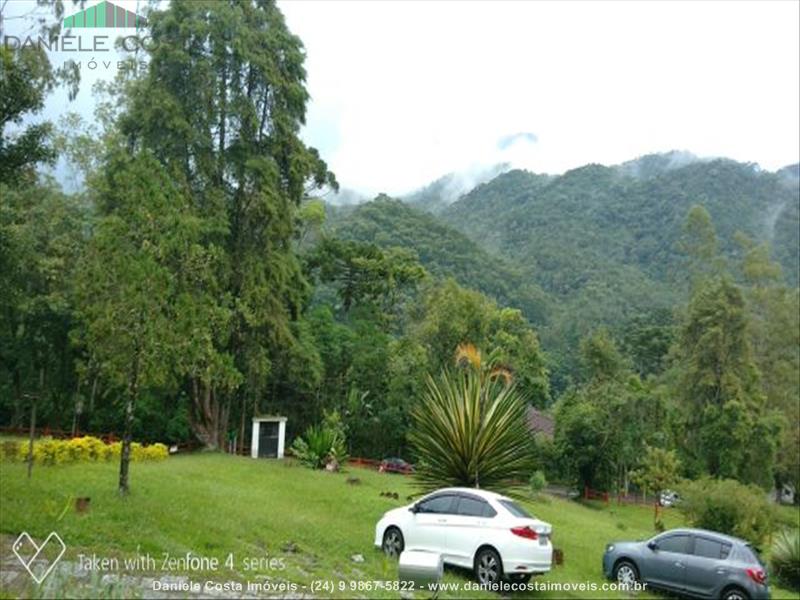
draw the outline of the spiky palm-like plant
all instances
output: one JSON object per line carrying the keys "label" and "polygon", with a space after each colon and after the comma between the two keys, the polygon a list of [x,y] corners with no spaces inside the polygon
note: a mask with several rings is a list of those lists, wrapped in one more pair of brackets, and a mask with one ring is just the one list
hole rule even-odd
{"label": "spiky palm-like plant", "polygon": [[513,494],[522,490],[532,470],[531,435],[526,424],[526,402],[514,385],[509,371],[490,362],[484,364],[478,351],[471,345],[460,346],[456,356],[457,369],[444,371],[438,378],[428,377],[426,393],[411,412],[413,423],[409,437],[418,461],[415,476],[418,488],[423,493],[447,486],[478,487]]}
{"label": "spiky palm-like plant", "polygon": [[796,589],[800,589],[800,530],[796,529],[792,530],[787,529],[779,533],[773,542],[771,554],[771,561],[773,569],[776,574],[782,581]]}

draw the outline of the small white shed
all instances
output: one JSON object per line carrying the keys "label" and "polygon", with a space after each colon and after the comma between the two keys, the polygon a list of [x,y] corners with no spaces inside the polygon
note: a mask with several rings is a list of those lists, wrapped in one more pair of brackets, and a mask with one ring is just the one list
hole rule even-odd
{"label": "small white shed", "polygon": [[262,416],[252,418],[251,458],[283,458],[284,454],[285,441],[286,417],[274,416]]}

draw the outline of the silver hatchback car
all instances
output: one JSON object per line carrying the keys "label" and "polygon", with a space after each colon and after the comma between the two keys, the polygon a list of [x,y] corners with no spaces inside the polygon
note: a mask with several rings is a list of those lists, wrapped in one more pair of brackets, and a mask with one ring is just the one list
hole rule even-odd
{"label": "silver hatchback car", "polygon": [[645,583],[649,586],[700,598],[719,598],[726,600],[768,599],[770,595],[766,570],[757,553],[747,541],[702,529],[675,529],[660,534],[650,540],[638,542],[616,542],[607,545],[602,561],[604,575],[624,585],[631,585],[637,581]]}

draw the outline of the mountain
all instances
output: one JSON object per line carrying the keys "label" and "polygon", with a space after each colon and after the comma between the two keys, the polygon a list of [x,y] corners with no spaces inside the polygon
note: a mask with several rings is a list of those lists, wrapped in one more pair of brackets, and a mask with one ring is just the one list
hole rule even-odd
{"label": "mountain", "polygon": [[543,324],[547,317],[548,305],[546,295],[517,268],[508,261],[492,254],[460,232],[440,221],[433,215],[414,208],[399,200],[380,195],[373,201],[345,209],[336,209],[329,212],[328,226],[337,237],[372,243],[385,248],[398,246],[414,250],[427,270],[437,277],[452,277],[463,286],[478,290],[494,298],[503,305],[519,308],[535,323]]}
{"label": "mountain", "polygon": [[[788,280],[795,285],[798,280],[797,248],[799,243],[797,213],[800,196],[799,187],[785,184],[789,175],[761,171],[752,165],[719,159],[710,161],[696,161],[674,168],[650,168],[647,177],[627,175],[625,169],[590,164],[553,178],[522,171],[508,172],[477,188],[447,208],[441,216],[444,221],[503,256],[525,267],[545,290],[560,295],[572,294],[591,280],[606,280],[609,269],[630,268],[653,280],[671,284],[684,280],[682,256],[677,247],[685,217],[691,205],[701,204],[710,212],[724,252],[732,257],[737,251],[733,236],[738,230],[757,240],[771,242],[774,256],[780,261]],[[654,167],[656,161],[642,163]]]}
{"label": "mountain", "polygon": [[658,153],[645,155],[633,160],[627,161],[614,167],[623,175],[640,179],[647,179],[664,173],[696,162],[702,161],[706,162],[711,159],[701,159],[692,153],[685,151],[670,151],[665,153]]}
{"label": "mountain", "polygon": [[553,360],[552,385],[558,391],[569,384],[569,373],[577,372],[577,350],[580,338],[603,324],[619,337],[632,328],[669,327],[674,307],[685,301],[688,288],[685,258],[678,248],[686,216],[692,205],[701,203],[711,214],[724,255],[734,263],[740,250],[733,237],[740,231],[754,239],[770,243],[774,258],[781,264],[790,285],[798,284],[800,236],[800,169],[793,165],[773,174],[751,165],[723,159],[696,160],[682,152],[663,155],[650,155],[617,166],[587,165],[555,177],[511,169],[480,185],[434,214],[430,210],[446,177],[428,187],[430,195],[410,204],[384,197],[355,206],[332,209],[329,225],[339,237],[414,249],[425,267],[436,276],[453,277],[462,285],[482,291],[504,305],[519,308],[538,329],[544,349]]}
{"label": "mountain", "polygon": [[782,178],[790,185],[798,185],[800,182],[800,163],[798,163],[793,165],[789,165],[777,171],[776,174]]}
{"label": "mountain", "polygon": [[402,198],[408,204],[425,211],[437,214],[454,202],[461,196],[482,183],[492,180],[498,175],[509,170],[511,166],[507,163],[500,163],[489,167],[482,167],[460,172],[449,173],[424,187]]}

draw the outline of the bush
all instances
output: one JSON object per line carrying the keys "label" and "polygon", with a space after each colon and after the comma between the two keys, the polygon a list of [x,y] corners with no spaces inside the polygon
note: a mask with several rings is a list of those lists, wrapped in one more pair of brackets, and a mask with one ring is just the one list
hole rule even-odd
{"label": "bush", "polygon": [[89,436],[71,439],[67,443],[71,461],[95,461],[105,459],[105,444],[100,439]]}
{"label": "bush", "polygon": [[[119,459],[121,452],[121,442],[106,444],[101,439],[89,436],[66,440],[43,438],[34,441],[33,454],[34,463],[52,465],[81,462],[93,462]],[[146,446],[133,442],[131,449],[131,458],[135,461],[155,461],[167,459],[168,451],[166,445],[158,443]],[[29,442],[5,441],[2,446],[0,457],[4,460],[23,462],[27,461]]]}
{"label": "bush", "polygon": [[145,460],[156,461],[165,460],[169,455],[168,447],[164,444],[160,443],[156,443],[143,448],[144,452]]}
{"label": "bush", "polygon": [[0,459],[11,461],[15,460],[19,451],[19,447],[20,443],[15,440],[4,440],[0,448]]}
{"label": "bush", "polygon": [[745,485],[734,480],[717,480],[709,478],[704,478],[681,486],[682,502],[677,506],[694,526],[738,537],[748,541],[759,548],[773,530],[775,525],[775,511],[763,491],[758,487]]}
{"label": "bush", "polygon": [[510,374],[504,369],[482,362],[481,355],[472,345],[461,345],[458,350],[459,363],[465,367],[455,371],[444,370],[438,378],[428,377],[426,390],[410,412],[413,424],[408,437],[418,461],[414,475],[416,487],[423,493],[450,486],[477,487],[514,495],[520,494],[533,465],[531,434],[526,425],[527,404],[522,394],[510,380]]}
{"label": "bush", "polygon": [[105,451],[105,460],[116,460],[120,458],[122,445],[121,442],[114,442],[107,445]]}
{"label": "bush", "polygon": [[537,494],[541,492],[547,485],[547,481],[544,472],[540,470],[536,470],[531,476],[529,482],[530,489],[533,494]]}
{"label": "bush", "polygon": [[321,426],[310,426],[302,437],[296,438],[292,445],[292,453],[303,464],[314,469],[324,468],[328,463],[334,461],[339,464],[343,464],[347,459],[345,441],[340,431],[323,425]]}
{"label": "bush", "polygon": [[774,575],[782,581],[796,589],[800,589],[800,530],[796,529],[785,529],[777,535],[772,545],[770,560]]}

